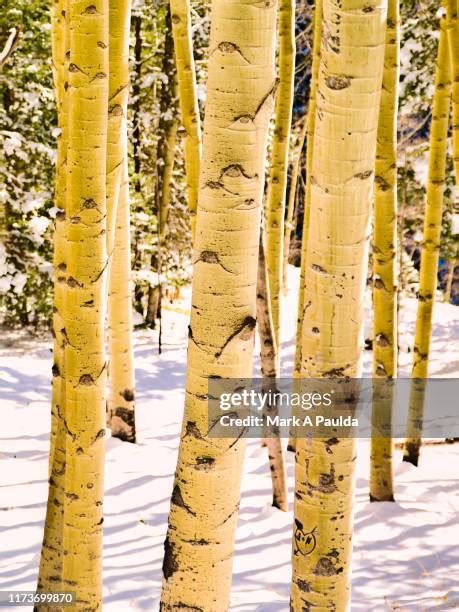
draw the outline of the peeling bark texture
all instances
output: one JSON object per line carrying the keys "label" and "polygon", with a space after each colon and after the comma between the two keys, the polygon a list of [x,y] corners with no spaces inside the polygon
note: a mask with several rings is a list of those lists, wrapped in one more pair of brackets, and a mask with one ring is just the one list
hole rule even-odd
{"label": "peeling bark texture", "polygon": [[188,192],[188,204],[190,213],[192,232],[194,237],[195,229],[199,181],[199,173],[201,153],[201,133],[200,118],[197,94],[196,73],[193,52],[190,7],[190,0],[170,0],[170,5],[178,84],[178,92],[181,120],[185,133],[184,153]]}
{"label": "peeling bark texture", "polygon": [[[283,244],[286,190],[288,174],[288,161],[291,127],[295,63],[295,6],[293,0],[279,0],[278,19],[278,75],[279,83],[276,93],[276,99],[274,129],[272,148],[272,155],[266,204],[266,259],[268,272],[272,319],[276,346],[280,348],[280,297],[282,281]],[[276,358],[279,359],[279,351]]]}
{"label": "peeling bark texture", "polygon": [[[51,429],[49,465],[49,484],[46,516],[40,562],[37,589],[45,591],[58,590],[62,587],[63,555],[63,518],[66,460],[65,433],[65,375],[64,352],[65,341],[64,304],[66,286],[67,252],[66,245],[66,213],[68,122],[68,94],[65,84],[68,72],[68,63],[66,53],[69,43],[69,30],[65,12],[66,0],[53,3],[51,11],[53,72],[58,116],[58,126],[61,130],[57,148],[55,197],[55,204],[60,210],[56,216],[54,230],[54,253],[53,257],[54,275],[53,330],[54,341],[53,354],[54,361],[52,372]],[[50,606],[40,606],[36,609],[42,612],[48,612]]]}
{"label": "peeling bark texture", "polygon": [[[302,325],[304,314],[304,288],[306,254],[308,241],[309,217],[312,180],[312,162],[314,146],[314,134],[316,115],[316,102],[318,77],[321,54],[322,20],[322,0],[317,0],[314,15],[313,52],[311,79],[311,84],[307,123],[306,181],[306,188],[301,248],[300,285],[298,296],[297,321],[295,346],[294,367],[293,374],[295,378],[301,375],[301,347]],[[296,446],[296,438],[291,435],[288,444],[288,450],[295,452]]]}
{"label": "peeling bark texture", "polygon": [[418,379],[426,379],[428,375],[429,356],[432,326],[433,307],[437,285],[438,260],[440,243],[442,212],[446,173],[447,140],[451,105],[452,74],[448,46],[447,30],[448,20],[443,16],[440,22],[440,36],[435,81],[435,90],[433,104],[429,148],[429,160],[428,181],[425,211],[418,300],[413,357],[413,363],[411,376],[413,380],[410,391],[404,460],[417,466],[421,442],[424,392],[423,385],[418,384]]}
{"label": "peeling bark texture", "polygon": [[123,396],[125,389],[133,390],[135,385],[133,357],[131,289],[129,189],[127,170],[127,110],[129,86],[129,46],[131,5],[130,0],[109,0],[109,85],[106,188],[107,192],[107,252],[110,259],[108,299],[108,347],[110,356],[108,402],[108,422],[113,436],[126,441],[135,442],[135,417],[134,392],[129,402]]}
{"label": "peeling bark texture", "polygon": [[[378,288],[379,283],[374,282],[373,293],[374,317],[373,342],[373,377],[397,378],[397,190],[397,126],[400,36],[399,11],[399,0],[388,0],[388,9],[383,80],[378,125],[376,159],[375,170],[373,240],[373,276],[375,281],[381,280],[388,291]],[[372,417],[374,429],[371,441],[370,487],[369,495],[372,501],[394,501],[392,465],[393,441],[390,435],[382,437],[374,434],[379,430],[390,431],[393,400],[393,387],[388,385],[388,395],[374,404]]]}
{"label": "peeling bark texture", "polygon": [[[269,286],[264,244],[264,227],[260,233],[257,285],[257,322],[260,344],[261,367],[262,371],[264,392],[275,391],[276,379],[279,375],[277,354],[277,350],[270,306]],[[272,505],[283,511],[288,511],[287,489],[282,444],[278,433],[272,427],[263,441],[268,450],[269,463],[272,481],[273,501]],[[273,416],[278,412],[276,406],[269,406],[269,413]]]}
{"label": "peeling bark texture", "polygon": [[[188,349],[187,384],[183,427],[174,487],[179,486],[183,505],[171,504],[167,537],[168,562],[165,567],[160,610],[198,609],[204,612],[219,612],[228,609],[235,530],[238,512],[244,447],[243,439],[215,439],[208,437],[208,379],[213,376],[244,378],[252,367],[260,218],[268,124],[273,105],[276,2],[263,2],[248,0],[213,0],[206,108],[198,210],[196,227],[191,319]],[[200,255],[204,252],[216,253],[211,263]],[[208,458],[203,470],[201,457]]]}
{"label": "peeling bark texture", "polygon": [[[70,31],[70,63],[74,68],[69,75],[69,127],[67,203],[67,216],[79,220],[68,224],[67,293],[65,303],[65,327],[66,401],[65,422],[66,430],[65,519],[63,537],[64,558],[63,565],[63,588],[77,592],[77,609],[100,610],[102,605],[102,519],[104,444],[105,408],[106,362],[104,343],[104,325],[106,314],[108,264],[106,230],[106,170],[109,76],[109,0],[97,0],[89,6],[79,1],[71,0],[68,8]],[[85,207],[84,202],[93,201],[96,206]]]}
{"label": "peeling bark texture", "polygon": [[[384,59],[387,2],[379,0],[324,0],[320,60],[318,75],[310,193],[309,227],[304,268],[304,280],[300,290],[304,291],[301,343],[301,376],[305,378],[357,378],[360,373],[362,349],[363,303],[368,257],[368,237],[371,212],[378,118]],[[296,440],[295,532],[293,542],[293,572],[291,603],[293,612],[301,612],[307,605],[311,609],[345,611],[350,610],[350,563],[352,544],[352,508],[354,487],[355,439],[322,440],[313,438]],[[310,585],[306,603],[300,584]],[[312,533],[316,545],[311,546]]]}

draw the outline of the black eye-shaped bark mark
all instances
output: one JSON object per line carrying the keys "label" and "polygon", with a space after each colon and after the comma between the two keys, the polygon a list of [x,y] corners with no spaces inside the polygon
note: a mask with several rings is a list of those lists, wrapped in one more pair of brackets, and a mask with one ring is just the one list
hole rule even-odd
{"label": "black eye-shaped bark mark", "polygon": [[249,341],[253,336],[256,325],[256,319],[251,316],[247,316],[238,327],[227,339],[222,347],[215,355],[217,359],[220,357],[228,345],[236,338],[243,341]]}
{"label": "black eye-shaped bark mark", "polygon": [[209,250],[206,250],[201,252],[198,258],[193,264],[195,265],[200,262],[219,265],[225,272],[232,273],[231,271],[222,264],[217,253]]}
{"label": "black eye-shaped bark mark", "polygon": [[354,175],[354,178],[357,178],[361,180],[365,180],[371,177],[373,173],[373,170],[368,170],[361,172]]}
{"label": "black eye-shaped bark mark", "polygon": [[196,424],[196,422],[188,421],[186,425],[185,431],[185,435],[187,435],[195,438],[196,439],[200,440],[204,439]]}
{"label": "black eye-shaped bark mark", "polygon": [[164,545],[164,553],[163,564],[162,569],[164,578],[167,580],[179,569],[175,551],[175,545],[170,541],[167,535]]}
{"label": "black eye-shaped bark mark", "polygon": [[251,63],[241,50],[239,46],[234,43],[230,41],[221,41],[217,46],[210,54],[211,55],[218,51],[225,55],[230,55],[234,53],[238,54],[247,64]]}
{"label": "black eye-shaped bark mark", "polygon": [[382,176],[376,175],[374,181],[375,179],[375,184],[376,184],[380,191],[384,192],[388,191],[391,187],[391,186]]}
{"label": "black eye-shaped bark mark", "polygon": [[180,488],[178,484],[176,484],[173,489],[171,500],[171,503],[186,510],[190,514],[193,516],[197,516],[192,510],[185,502]]}
{"label": "black eye-shaped bark mark", "polygon": [[244,169],[242,165],[238,164],[231,164],[223,168],[220,174],[219,179],[220,183],[224,177],[237,178],[242,177],[249,180],[258,179],[258,174],[249,175]]}
{"label": "black eye-shaped bark mark", "polygon": [[343,572],[343,567],[337,567],[329,557],[321,557],[318,561],[315,568],[314,567],[313,573],[318,576],[333,576],[339,574]]}
{"label": "black eye-shaped bark mark", "polygon": [[122,106],[120,104],[116,104],[109,107],[109,115],[113,117],[118,116],[124,116],[124,114]]}
{"label": "black eye-shaped bark mark", "polygon": [[230,195],[235,196],[240,195],[235,192],[232,191],[225,186],[220,180],[216,181],[208,180],[203,187],[214,190],[218,190],[220,189],[224,191]]}
{"label": "black eye-shaped bark mark", "polygon": [[335,76],[330,76],[325,79],[325,83],[328,88],[332,90],[342,90],[347,88],[351,85],[352,77],[345,75],[337,75]]}
{"label": "black eye-shaped bark mark", "polygon": [[74,63],[70,63],[68,69],[70,73],[77,73],[79,72],[87,76],[87,74]]}

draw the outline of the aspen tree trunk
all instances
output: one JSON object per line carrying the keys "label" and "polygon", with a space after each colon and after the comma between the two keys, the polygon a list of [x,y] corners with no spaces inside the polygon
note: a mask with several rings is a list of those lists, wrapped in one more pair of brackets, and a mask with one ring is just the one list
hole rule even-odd
{"label": "aspen tree trunk", "polygon": [[266,232],[267,236],[266,255],[267,262],[272,316],[276,343],[278,350],[277,359],[280,352],[280,296],[282,280],[283,245],[286,188],[287,186],[289,146],[291,126],[295,65],[295,9],[293,0],[279,0],[278,25],[279,54],[278,59],[278,71],[279,85],[276,94],[275,116],[271,163],[266,206]]}
{"label": "aspen tree trunk", "polygon": [[[165,33],[164,52],[162,66],[162,73],[167,75],[168,81],[164,83],[161,90],[160,107],[159,135],[156,158],[156,212],[158,220],[158,253],[151,258],[151,268],[161,276],[161,252],[167,232],[167,224],[172,192],[171,188],[178,128],[178,123],[176,115],[176,76],[174,60],[174,43],[171,31],[171,20],[170,7],[167,5],[165,20]],[[155,329],[156,320],[160,315],[162,286],[158,278],[158,286],[149,286],[146,319],[146,324]]]}
{"label": "aspen tree trunk", "polygon": [[[277,352],[271,309],[271,304],[269,292],[269,282],[265,255],[264,236],[264,228],[262,227],[260,234],[257,284],[257,323],[260,345],[261,366],[263,379],[263,391],[268,394],[270,390],[274,393],[276,389],[276,380],[279,375]],[[288,511],[287,489],[282,444],[278,431],[272,427],[264,441],[268,451],[269,463],[272,481],[273,499],[272,505],[283,511]],[[274,415],[279,412],[274,404],[273,406],[269,406],[270,414]]]}
{"label": "aspen tree trunk", "polygon": [[[315,7],[314,18],[313,49],[313,55],[311,77],[311,84],[307,124],[306,182],[306,191],[304,207],[304,213],[301,248],[300,287],[298,296],[297,321],[293,377],[299,377],[301,373],[301,346],[302,328],[304,313],[304,299],[305,267],[308,238],[311,190],[312,163],[314,146],[314,135],[316,116],[316,103],[318,76],[321,53],[322,22],[323,0],[317,0]],[[296,438],[290,435],[287,449],[295,453],[296,445]]]}
{"label": "aspen tree trunk", "polygon": [[129,189],[127,159],[127,154],[123,163],[123,174],[117,211],[117,222],[115,230],[115,243],[110,272],[110,281],[108,309],[109,343],[110,362],[109,366],[110,386],[109,402],[111,418],[111,427],[112,435],[122,440],[136,442],[135,415],[135,387],[132,331],[133,327],[132,312],[131,265],[130,238]]}
{"label": "aspen tree trunk", "polygon": [[130,274],[129,189],[127,171],[127,110],[129,86],[129,46],[131,5],[129,0],[109,0],[109,64],[110,68],[109,79],[108,131],[107,154],[107,252],[110,260],[109,273],[108,318],[109,373],[108,420],[113,436],[126,441],[135,442],[135,391],[133,351]]}
{"label": "aspen tree trunk", "polygon": [[66,419],[66,448],[67,460],[65,480],[63,587],[76,592],[78,610],[100,610],[102,595],[102,522],[106,368],[104,344],[104,327],[107,301],[106,170],[109,75],[108,43],[109,11],[108,0],[96,0],[91,6],[70,0],[69,128],[67,201],[68,231],[67,295],[65,307]]}
{"label": "aspen tree trunk", "polygon": [[[304,311],[302,332],[301,375],[306,378],[327,378],[331,382],[360,376],[363,333],[363,304],[368,258],[368,236],[372,197],[377,127],[383,66],[387,3],[376,0],[345,0],[338,6],[331,0],[324,0],[321,54],[318,74],[312,167],[308,241],[304,271]],[[297,438],[296,450],[295,527],[293,542],[293,575],[291,607],[294,612],[307,609],[349,611],[354,469],[356,455],[355,440],[348,438]]]}
{"label": "aspen tree trunk", "polygon": [[216,439],[208,436],[208,379],[215,376],[237,378],[251,376],[256,307],[256,289],[261,201],[263,189],[267,131],[275,86],[274,54],[276,2],[261,3],[256,0],[213,0],[205,119],[195,246],[191,321],[189,335],[186,401],[179,456],[172,496],[163,567],[162,611],[173,611],[183,608],[212,612],[220,612],[228,608],[235,529],[238,511],[244,444],[243,439]]}
{"label": "aspen tree trunk", "polygon": [[[37,586],[37,590],[45,591],[60,590],[62,586],[63,556],[63,521],[66,461],[65,428],[65,378],[64,349],[65,341],[64,302],[67,285],[66,193],[67,183],[68,111],[68,93],[65,84],[68,78],[68,61],[65,56],[69,46],[69,29],[67,21],[67,0],[61,0],[52,5],[51,19],[52,25],[52,48],[54,81],[58,115],[58,126],[61,131],[57,146],[55,201],[58,212],[55,219],[54,232],[54,253],[53,258],[54,276],[53,328],[54,346],[53,350],[51,424],[49,467],[49,483],[47,507]],[[44,612],[51,608],[47,606],[40,606],[35,609]]]}
{"label": "aspen tree trunk", "polygon": [[[378,125],[375,172],[374,227],[373,250],[373,294],[374,316],[373,345],[373,377],[380,379],[391,379],[397,377],[397,187],[397,125],[400,33],[399,22],[399,0],[388,0],[388,10],[383,80]],[[393,399],[393,388],[391,384],[376,385],[375,392],[383,391],[383,397],[374,402],[373,411],[373,421],[374,425],[385,430],[385,435],[372,435],[371,442],[370,487],[370,501],[394,501],[393,486],[392,463],[393,440],[390,434]]]}
{"label": "aspen tree trunk", "polygon": [[133,123],[132,137],[133,155],[134,171],[135,175],[134,188],[137,193],[141,192],[140,176],[141,166],[141,147],[140,128],[141,122],[140,113],[141,111],[140,106],[142,53],[142,47],[143,43],[142,36],[142,19],[141,15],[133,15],[131,20],[134,32],[134,67],[133,71],[134,75],[132,87],[132,101]]}
{"label": "aspen tree trunk", "polygon": [[303,150],[306,139],[308,124],[307,116],[305,117],[303,123],[299,136],[298,144],[293,157],[293,161],[289,195],[285,223],[282,272],[282,283],[285,294],[287,291],[287,269],[291,235],[294,226],[293,222],[298,180]]}
{"label": "aspen tree trunk", "polygon": [[185,163],[188,192],[188,203],[190,214],[192,232],[194,236],[195,228],[199,181],[199,172],[201,153],[201,133],[200,118],[197,94],[195,62],[194,64],[190,10],[190,0],[170,0],[170,5],[172,28],[174,43],[178,85],[178,93],[182,125],[185,131]]}
{"label": "aspen tree trunk", "polygon": [[165,20],[165,34],[164,53],[162,65],[162,72],[167,76],[168,82],[164,84],[161,92],[160,109],[159,136],[157,155],[158,180],[156,188],[159,194],[159,208],[157,212],[159,219],[159,229],[160,241],[164,239],[166,232],[168,215],[171,197],[171,186],[178,126],[176,107],[177,84],[176,82],[177,76],[174,61],[174,41],[172,35],[172,31],[170,7],[167,5]]}
{"label": "aspen tree trunk", "polygon": [[423,236],[418,300],[413,357],[412,380],[409,402],[407,430],[403,460],[417,466],[421,442],[424,393],[424,379],[428,378],[428,369],[432,324],[433,305],[437,288],[438,257],[439,253],[444,189],[445,185],[447,144],[451,98],[451,66],[449,59],[446,18],[442,17],[440,23],[440,36],[435,79],[435,90],[433,104],[430,137],[428,181]]}
{"label": "aspen tree trunk", "polygon": [[459,9],[457,0],[446,0],[445,4],[448,23],[448,38],[452,75],[452,114],[453,120],[452,125],[453,147],[453,156],[456,185],[459,189],[459,24],[458,11]]}

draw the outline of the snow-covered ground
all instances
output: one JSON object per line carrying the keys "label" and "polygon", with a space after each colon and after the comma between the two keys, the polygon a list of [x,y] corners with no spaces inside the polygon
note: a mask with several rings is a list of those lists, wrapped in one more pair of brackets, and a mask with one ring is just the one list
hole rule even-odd
{"label": "snow-covered ground", "polygon": [[[159,610],[162,555],[183,404],[189,295],[187,291],[181,302],[165,306],[162,355],[157,354],[157,335],[152,331],[135,333],[138,445],[132,445],[113,439],[107,440],[104,540],[104,609],[109,612],[135,610]],[[367,441],[360,441],[355,511],[355,533],[353,567],[353,611],[418,610],[459,610],[459,444],[424,447],[419,469],[401,463],[399,450],[395,458],[396,503],[372,504],[368,503],[369,446]],[[0,393],[2,428],[0,435],[0,590],[35,589],[47,491],[51,340],[38,341],[22,334],[8,334],[0,344]],[[248,441],[235,555],[231,611],[287,612],[289,595],[292,512],[283,513],[271,507],[271,482],[265,451],[256,439]],[[446,304],[435,305],[431,376],[458,376],[457,308]],[[290,270],[292,289],[284,301],[285,339],[282,356],[283,375],[289,375],[293,362],[297,271]],[[411,345],[416,303],[408,298],[402,309],[402,327],[407,329],[402,340],[401,371],[407,376],[412,355],[405,351]],[[290,500],[293,497],[293,456],[287,453]],[[371,352],[365,351],[365,372],[370,372]]]}

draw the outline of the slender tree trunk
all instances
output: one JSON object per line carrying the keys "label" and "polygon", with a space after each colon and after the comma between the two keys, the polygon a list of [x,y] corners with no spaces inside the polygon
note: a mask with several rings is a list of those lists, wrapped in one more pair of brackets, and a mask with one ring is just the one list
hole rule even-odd
{"label": "slender tree trunk", "polygon": [[[313,55],[311,77],[311,84],[307,124],[306,182],[306,193],[305,197],[301,249],[300,288],[298,296],[297,321],[293,377],[299,377],[301,372],[301,346],[302,328],[304,313],[304,293],[303,289],[305,281],[305,266],[308,241],[309,217],[311,194],[311,187],[312,165],[314,145],[314,135],[316,116],[318,76],[321,53],[322,19],[323,0],[317,0],[315,8],[314,19],[313,50]],[[290,435],[287,449],[295,453],[296,445],[296,438]]]}
{"label": "slender tree trunk", "polygon": [[67,204],[68,228],[67,298],[65,306],[66,436],[67,463],[65,477],[63,586],[76,592],[78,609],[100,610],[102,603],[102,521],[105,417],[106,359],[104,341],[107,293],[106,186],[106,167],[109,77],[109,7],[108,0],[97,0],[95,4],[85,8],[80,4],[70,1],[69,127]]}
{"label": "slender tree trunk", "polygon": [[[262,227],[260,234],[257,285],[257,322],[260,344],[261,365],[263,380],[263,389],[267,394],[270,390],[275,392],[276,380],[279,376],[277,350],[272,319],[268,276],[264,243],[264,228]],[[272,505],[283,511],[287,511],[288,507],[286,479],[282,445],[278,430],[270,428],[264,441],[267,448],[272,482],[273,500]],[[275,405],[269,407],[270,413],[274,416],[278,411]]]}
{"label": "slender tree trunk", "polygon": [[429,154],[429,168],[422,249],[418,300],[413,357],[412,376],[413,381],[410,392],[406,441],[403,460],[417,466],[421,442],[424,395],[423,379],[428,378],[428,369],[432,324],[433,306],[437,288],[438,260],[439,253],[444,189],[445,185],[447,144],[451,99],[451,66],[449,59],[446,18],[442,16],[440,24],[440,35],[435,82],[435,91],[433,104]]}
{"label": "slender tree trunk", "polygon": [[110,360],[109,367],[109,412],[111,416],[111,428],[112,436],[130,442],[136,442],[135,415],[135,385],[133,351],[132,291],[131,286],[130,222],[128,169],[126,155],[123,165],[123,174],[117,211],[117,222],[115,230],[115,243],[110,272],[110,283],[108,307],[109,345]]}
{"label": "slender tree trunk", "polygon": [[162,71],[168,78],[167,83],[163,84],[161,92],[160,107],[159,136],[157,149],[156,182],[156,211],[158,222],[158,253],[151,258],[151,269],[158,273],[158,286],[149,286],[146,319],[146,324],[153,328],[156,324],[156,318],[160,317],[159,309],[161,304],[161,296],[156,295],[162,291],[160,278],[162,273],[162,259],[161,252],[164,247],[164,242],[167,232],[167,225],[172,193],[172,182],[178,126],[176,107],[176,77],[174,59],[174,43],[172,37],[170,7],[166,8],[164,52],[162,66]]}
{"label": "slender tree trunk", "polygon": [[133,15],[131,19],[134,31],[134,76],[132,88],[132,94],[133,128],[132,135],[133,157],[135,178],[134,187],[136,193],[140,193],[141,189],[140,179],[141,163],[141,148],[140,129],[141,119],[140,115],[141,111],[140,104],[141,65],[142,61],[142,19],[141,15]]}
{"label": "slender tree trunk", "polygon": [[[380,379],[391,379],[397,376],[397,180],[397,124],[400,32],[399,23],[399,0],[388,0],[388,10],[383,80],[378,125],[375,177],[373,260],[373,294],[374,316],[373,347],[373,377]],[[390,433],[393,402],[393,385],[384,385],[384,399],[377,400],[373,407],[373,422],[376,430],[382,427],[385,431],[385,435],[372,435],[371,443],[370,496],[371,501],[393,501],[392,451],[393,441]]]}
{"label": "slender tree trunk", "polygon": [[267,247],[266,258],[267,262],[272,315],[276,345],[278,349],[277,359],[280,355],[280,297],[282,280],[283,244],[286,190],[288,174],[288,162],[292,112],[295,65],[295,13],[293,0],[279,0],[278,25],[279,54],[278,61],[278,70],[279,84],[276,96],[274,131],[272,149],[272,158],[268,186],[266,209],[266,217]]}
{"label": "slender tree trunk", "polygon": [[194,237],[198,196],[199,172],[201,153],[201,135],[200,118],[197,94],[196,74],[193,51],[190,10],[190,0],[170,0],[171,18],[175,52],[178,86],[178,92],[182,126],[185,131],[185,145],[184,149],[188,194],[188,204],[190,213],[192,232]]}
{"label": "slender tree trunk", "polygon": [[305,116],[298,139],[298,143],[293,158],[292,170],[289,195],[285,223],[282,272],[282,285],[285,293],[287,293],[287,267],[291,236],[294,226],[293,222],[297,189],[298,180],[303,151],[308,127],[308,123],[307,116]]}
{"label": "slender tree trunk", "polygon": [[228,608],[235,529],[238,511],[244,444],[243,439],[216,439],[208,436],[208,379],[216,376],[241,378],[251,372],[256,309],[256,289],[261,201],[263,188],[267,132],[275,86],[274,53],[276,2],[267,4],[252,0],[242,3],[237,0],[213,0],[206,109],[195,246],[192,304],[188,351],[188,372],[184,419],[165,548],[161,610],[198,609],[204,612],[220,612]]}
{"label": "slender tree trunk", "polygon": [[[64,303],[67,287],[67,241],[66,230],[67,226],[66,211],[68,132],[68,91],[65,85],[68,78],[68,60],[65,55],[69,47],[69,33],[67,4],[65,0],[53,4],[51,16],[52,28],[52,46],[54,81],[58,115],[58,126],[61,131],[57,146],[55,201],[58,212],[55,219],[53,265],[54,271],[53,326],[54,346],[53,350],[51,420],[51,428],[49,466],[49,483],[47,507],[37,586],[37,590],[49,591],[62,589],[63,584],[63,540],[65,476],[66,469],[65,418],[66,407],[65,394],[65,375],[64,352],[65,341]],[[50,610],[50,606],[39,606],[35,608],[41,612]]]}
{"label": "slender tree trunk", "polygon": [[448,38],[452,75],[452,114],[453,120],[452,125],[453,147],[453,156],[456,185],[459,190],[459,24],[458,11],[459,9],[457,0],[446,0],[445,4],[448,22]]}
{"label": "slender tree trunk", "polygon": [[109,0],[110,17],[109,30],[109,97],[107,151],[107,251],[109,258],[108,328],[109,366],[108,419],[112,436],[135,443],[134,373],[130,276],[130,257],[129,192],[127,169],[127,110],[129,86],[129,49],[131,5],[129,0]]}
{"label": "slender tree trunk", "polygon": [[[307,378],[325,378],[336,381],[360,376],[362,348],[363,304],[368,258],[368,235],[371,210],[378,116],[384,58],[385,27],[387,2],[344,0],[339,7],[331,0],[324,0],[321,53],[318,77],[312,166],[309,228],[304,273],[304,312],[302,332],[301,375]],[[352,543],[352,509],[354,488],[355,440],[347,438],[313,439],[297,438],[296,453],[295,522],[291,607],[294,612],[310,609],[349,611],[350,587],[350,562]]]}
{"label": "slender tree trunk", "polygon": [[[141,139],[140,135],[141,113],[141,105],[140,101],[141,87],[142,47],[143,46],[142,35],[142,18],[140,14],[136,15],[131,16],[131,26],[133,30],[134,42],[134,56],[132,86],[132,101],[131,105],[132,111],[132,154],[134,174],[133,186],[136,196],[136,202],[142,190],[140,178],[141,168]],[[133,268],[137,270],[141,269],[143,264],[143,252],[140,248],[140,242],[141,238],[139,230],[136,228],[133,247],[134,253]],[[143,303],[144,289],[141,284],[134,285],[134,308],[144,319],[144,307]]]}

